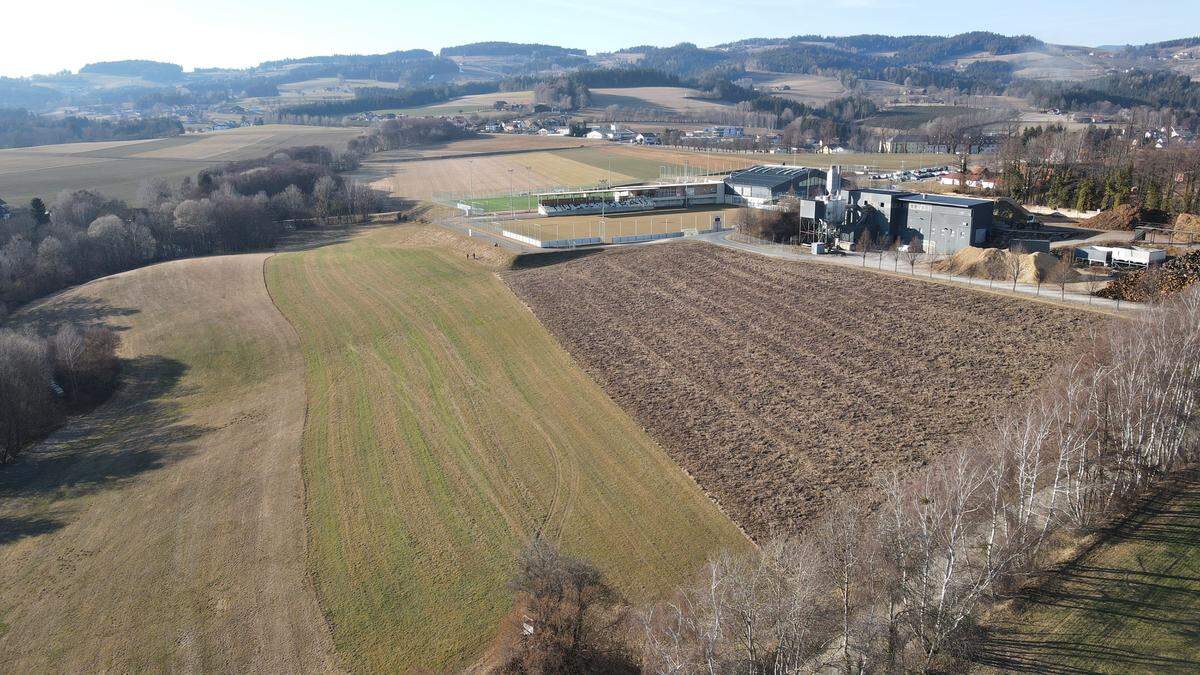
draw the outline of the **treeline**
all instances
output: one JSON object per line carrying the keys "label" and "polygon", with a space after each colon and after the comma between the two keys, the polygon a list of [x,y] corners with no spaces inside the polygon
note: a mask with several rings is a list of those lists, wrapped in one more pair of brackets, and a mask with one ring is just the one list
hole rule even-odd
{"label": "treeline", "polygon": [[0,109],[0,148],[25,147],[85,141],[133,140],[175,136],[185,133],[182,124],[174,118],[147,118],[132,120],[109,121],[75,117],[52,119],[37,115],[23,109]]}
{"label": "treeline", "polygon": [[1091,128],[1079,131],[1068,131],[1060,126],[1028,128],[1005,142],[1000,151],[1002,163],[1002,191],[1018,201],[1086,211],[1132,205],[1149,214],[1157,213],[1163,222],[1180,213],[1200,214],[1200,148],[1192,146],[1174,146],[1163,149],[1132,149],[1127,137],[1112,129]]}
{"label": "treeline", "polygon": [[258,160],[237,162],[201,171],[195,179],[187,178],[173,184],[163,179],[148,180],[139,187],[135,206],[88,190],[63,190],[49,207],[39,198],[0,224],[0,312],[73,284],[163,260],[216,253],[251,250],[273,245],[289,226],[286,221],[362,216],[378,209],[378,198],[373,191],[337,176],[337,167],[351,168],[357,156],[336,156],[323,146],[289,148]]}
{"label": "treeline", "polygon": [[771,71],[886,81],[910,87],[936,87],[974,94],[1001,94],[1012,81],[1012,65],[993,65],[989,62],[985,65],[973,65],[961,70],[929,65],[917,65],[904,63],[895,58],[849,52],[819,45],[799,45],[766,50],[753,55],[758,68]]}
{"label": "treeline", "polygon": [[324,117],[343,116],[375,110],[418,107],[443,102],[466,95],[494,93],[502,90],[497,82],[472,82],[463,84],[451,84],[402,90],[378,88],[361,88],[355,90],[355,97],[349,100],[321,102],[284,107],[279,110],[279,115],[297,117]]}
{"label": "treeline", "polygon": [[103,62],[91,63],[81,67],[79,73],[88,73],[135,77],[139,77],[148,81],[166,83],[175,82],[183,78],[183,68],[177,64],[145,60],[122,60]]}
{"label": "treeline", "polygon": [[1187,76],[1169,71],[1150,71],[1134,69],[1125,72],[1113,73],[1100,78],[1082,83],[1049,82],[1028,84],[1027,93],[1038,106],[1070,110],[1089,110],[1101,102],[1123,107],[1146,106],[1162,109],[1170,109],[1195,120],[1200,110],[1200,84]]}
{"label": "treeline", "polygon": [[358,155],[363,155],[407,147],[440,143],[477,136],[474,132],[441,119],[431,118],[411,118],[411,117],[385,121],[375,126],[366,134],[351,140],[349,144],[349,150]]}
{"label": "treeline", "polygon": [[589,87],[573,77],[561,77],[537,83],[533,91],[535,104],[545,105],[564,110],[575,110],[588,106],[591,101]]}
{"label": "treeline", "polygon": [[640,67],[661,71],[683,77],[697,77],[715,68],[728,64],[731,60],[730,55],[722,51],[700,48],[691,43],[681,43],[674,46],[664,48],[644,46],[621,50],[625,52],[636,52],[644,55],[639,62]]}
{"label": "treeline", "polygon": [[66,324],[48,339],[7,330],[0,330],[0,465],[12,462],[22,450],[54,429],[67,414],[96,404],[106,399],[116,387],[119,369],[116,353],[119,338],[112,330],[100,327],[82,328]]}
{"label": "treeline", "polygon": [[455,56],[522,56],[532,58],[550,55],[562,55],[585,56],[586,50],[551,45],[502,42],[494,41],[490,42],[481,42],[451,47],[447,47],[440,50],[440,55],[444,57]]}

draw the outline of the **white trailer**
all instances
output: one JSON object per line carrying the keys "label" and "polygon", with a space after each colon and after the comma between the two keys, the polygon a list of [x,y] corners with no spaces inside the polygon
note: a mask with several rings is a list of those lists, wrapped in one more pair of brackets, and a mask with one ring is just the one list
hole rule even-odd
{"label": "white trailer", "polygon": [[1165,260],[1166,254],[1164,250],[1151,248],[1135,247],[1088,246],[1077,250],[1077,256],[1086,258],[1090,264],[1100,264],[1116,268],[1145,267],[1160,264]]}

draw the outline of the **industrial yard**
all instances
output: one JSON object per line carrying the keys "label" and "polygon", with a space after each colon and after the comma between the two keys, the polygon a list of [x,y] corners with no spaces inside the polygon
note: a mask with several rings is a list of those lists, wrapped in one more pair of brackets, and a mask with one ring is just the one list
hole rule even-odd
{"label": "industrial yard", "polygon": [[873,481],[891,469],[911,470],[950,449],[999,411],[1037,391],[1045,374],[1092,319],[1083,313],[913,280],[895,279],[885,284],[859,270],[778,261],[701,244],[681,243],[605,252],[555,266],[510,273],[504,278],[557,338],[621,406],[627,409],[750,535],[760,539],[810,523],[840,494],[870,494]]}

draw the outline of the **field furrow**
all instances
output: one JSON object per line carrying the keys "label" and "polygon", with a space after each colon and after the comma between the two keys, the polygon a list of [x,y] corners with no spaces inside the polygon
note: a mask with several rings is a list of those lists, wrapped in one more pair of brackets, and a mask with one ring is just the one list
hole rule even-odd
{"label": "field furrow", "polygon": [[507,273],[506,280],[591,374],[756,538],[801,529],[839,495],[855,493],[870,501],[872,484],[886,471],[914,469],[984,425],[991,416],[1029,395],[1088,320],[1082,313],[914,280],[863,273],[852,269],[777,261],[701,244],[680,242],[606,252],[559,265]]}

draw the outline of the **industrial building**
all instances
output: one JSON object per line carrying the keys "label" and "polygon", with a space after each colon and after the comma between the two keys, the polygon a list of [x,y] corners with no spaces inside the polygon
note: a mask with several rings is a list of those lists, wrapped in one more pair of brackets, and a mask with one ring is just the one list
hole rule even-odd
{"label": "industrial building", "polygon": [[936,254],[952,253],[969,246],[979,246],[983,244],[993,223],[993,202],[989,200],[933,194],[915,194],[897,198],[904,206],[905,217],[901,237],[903,243],[909,243],[914,236],[921,242],[923,251]]}
{"label": "industrial building", "polygon": [[732,172],[725,181],[730,193],[740,198],[740,202],[753,207],[759,207],[774,203],[786,195],[793,194],[799,197],[812,197],[821,193],[827,174],[821,170],[803,167],[780,165],[760,165]]}
{"label": "industrial building", "polygon": [[872,241],[886,245],[897,243],[904,245],[918,244],[924,252],[940,254],[953,253],[963,248],[982,245],[993,223],[993,201],[888,189],[856,189],[843,192],[832,186],[827,197],[801,200],[800,214],[802,226],[812,233],[823,232],[843,248],[850,248],[862,240],[863,232],[869,232]]}

